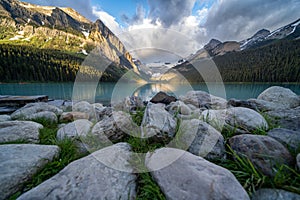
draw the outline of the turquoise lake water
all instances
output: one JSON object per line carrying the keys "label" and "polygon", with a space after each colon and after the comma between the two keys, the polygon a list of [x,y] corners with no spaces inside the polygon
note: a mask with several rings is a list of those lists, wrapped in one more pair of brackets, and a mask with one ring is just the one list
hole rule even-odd
{"label": "turquoise lake water", "polygon": [[92,102],[99,102],[107,104],[112,100],[110,99],[117,100],[132,95],[143,97],[143,100],[148,100],[158,92],[163,91],[178,97],[191,90],[204,90],[214,95],[229,99],[234,98],[244,100],[251,98],[255,98],[262,92],[269,87],[274,86],[281,86],[292,89],[296,94],[300,95],[300,84],[280,84],[272,83],[268,84],[262,83],[243,83],[217,84],[215,83],[206,85],[205,83],[188,85],[186,84],[144,84],[146,85],[127,83],[101,83],[97,84],[89,83],[34,83],[30,84],[0,84],[0,95],[48,95],[50,99],[77,100],[88,100]]}

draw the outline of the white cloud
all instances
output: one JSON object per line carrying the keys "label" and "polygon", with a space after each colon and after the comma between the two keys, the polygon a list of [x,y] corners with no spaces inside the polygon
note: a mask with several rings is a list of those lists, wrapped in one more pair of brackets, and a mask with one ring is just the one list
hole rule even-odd
{"label": "white cloud", "polygon": [[116,35],[121,34],[122,30],[121,26],[119,24],[116,20],[115,17],[112,16],[106,12],[98,9],[99,8],[95,7],[96,6],[92,7],[93,13],[95,15]]}

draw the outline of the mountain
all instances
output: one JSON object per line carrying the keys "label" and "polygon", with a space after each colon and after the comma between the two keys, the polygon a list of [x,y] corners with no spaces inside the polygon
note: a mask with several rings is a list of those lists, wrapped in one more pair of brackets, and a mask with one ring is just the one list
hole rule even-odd
{"label": "mountain", "polygon": [[[71,8],[66,8],[46,6],[40,6],[15,0],[0,0],[0,47],[7,45],[11,45],[11,48],[18,48],[15,46],[21,46],[32,49],[32,48],[57,51],[74,55],[76,57],[84,57],[90,53],[95,49],[99,50],[106,58],[112,62],[112,66],[116,68],[121,68],[127,71],[132,69],[138,74],[138,70],[131,56],[126,50],[122,43],[104,24],[100,19],[93,23]],[[0,66],[3,68],[8,66]],[[6,49],[10,47],[5,46]],[[33,52],[37,52],[35,49]],[[83,54],[81,56],[77,54]]]}
{"label": "mountain", "polygon": [[[232,41],[223,42],[213,39],[202,49],[196,52],[193,56],[186,59],[187,61],[176,66],[160,77],[160,80],[167,81],[175,81],[204,82],[203,78],[195,68],[204,67],[209,71],[209,64],[213,64],[217,66],[224,82],[300,82],[300,19],[297,20],[272,32],[265,29],[260,30],[251,37],[240,42]],[[206,77],[213,81],[215,75],[211,74],[210,77]],[[206,60],[210,60],[212,62],[206,62]]]}

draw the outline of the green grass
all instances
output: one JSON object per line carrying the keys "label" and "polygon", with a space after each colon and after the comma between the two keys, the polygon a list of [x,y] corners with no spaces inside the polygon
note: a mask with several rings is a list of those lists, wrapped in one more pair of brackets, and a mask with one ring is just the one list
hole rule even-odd
{"label": "green grass", "polygon": [[235,152],[227,144],[229,158],[225,160],[216,160],[212,162],[227,169],[232,172],[237,179],[251,197],[254,192],[261,188],[272,188],[281,189],[292,192],[300,194],[300,174],[297,170],[290,167],[286,165],[281,165],[278,169],[274,177],[270,177],[266,176],[256,169],[252,162],[248,158],[244,156],[239,155]]}
{"label": "green grass", "polygon": [[135,170],[135,171],[140,172],[144,172],[142,173],[137,173],[137,195],[136,199],[139,200],[146,200],[150,199],[157,200],[162,200],[166,199],[160,188],[157,184],[153,179],[150,173],[147,169],[145,165],[145,154],[148,152],[153,152],[154,150],[162,147],[166,145],[159,143],[151,142],[151,140],[147,139],[135,138],[137,137],[130,136],[127,140],[126,142],[130,144],[132,148],[132,151],[136,153],[132,156],[131,164]]}
{"label": "green grass", "polygon": [[136,109],[135,113],[130,113],[133,121],[134,122],[139,126],[141,126],[142,122],[144,116],[145,108],[142,108],[137,110]]}
{"label": "green grass", "polygon": [[153,179],[150,173],[140,173],[139,175],[138,173],[137,185],[138,183],[137,196],[136,200],[149,200],[147,199],[156,200],[164,200],[166,199],[159,187]]}

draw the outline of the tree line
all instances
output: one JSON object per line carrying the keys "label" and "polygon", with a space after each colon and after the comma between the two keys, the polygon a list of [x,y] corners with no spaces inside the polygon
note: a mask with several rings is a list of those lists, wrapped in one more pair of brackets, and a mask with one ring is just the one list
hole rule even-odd
{"label": "tree line", "polygon": [[90,66],[86,66],[82,67],[81,64],[85,58],[83,54],[70,53],[62,51],[50,49],[41,49],[30,46],[5,44],[0,44],[0,82],[70,82],[74,81],[80,68],[81,75],[80,78],[85,81],[95,80],[101,77],[101,81],[117,81],[126,71],[126,69],[122,67],[112,63],[106,71],[104,72],[99,71]]}
{"label": "tree line", "polygon": [[[271,44],[261,47],[235,52],[231,52],[221,56],[217,56],[212,59],[218,68],[224,82],[300,82],[300,39],[297,40],[281,40],[275,41]],[[204,82],[203,78],[198,72],[190,63],[186,62],[174,68],[180,73],[190,82]]]}

